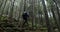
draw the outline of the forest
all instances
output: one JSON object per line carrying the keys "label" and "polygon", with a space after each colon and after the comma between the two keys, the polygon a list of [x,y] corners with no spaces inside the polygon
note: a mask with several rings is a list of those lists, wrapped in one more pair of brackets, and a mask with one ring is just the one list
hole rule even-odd
{"label": "forest", "polygon": [[[0,32],[60,32],[60,0],[0,0]],[[29,14],[29,17],[28,16],[26,20],[27,22],[25,22],[25,24],[23,25],[24,22],[24,19],[23,19],[22,15],[24,13],[25,10]],[[23,27],[22,27],[23,26]]]}

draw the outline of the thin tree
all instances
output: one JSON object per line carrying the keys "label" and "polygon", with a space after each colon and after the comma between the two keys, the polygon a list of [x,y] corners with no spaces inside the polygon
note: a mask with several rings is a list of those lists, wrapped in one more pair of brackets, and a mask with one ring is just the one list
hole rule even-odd
{"label": "thin tree", "polygon": [[58,16],[58,22],[57,23],[59,27],[58,26],[59,32],[60,32],[60,15],[58,5],[56,1],[57,0],[53,0],[54,4],[55,2],[57,12]]}
{"label": "thin tree", "polygon": [[10,11],[9,18],[13,17],[13,14],[14,6],[15,0],[14,1],[12,0],[11,1],[11,7]]}
{"label": "thin tree", "polygon": [[48,32],[53,32],[52,29],[53,31],[51,24],[50,26],[48,15],[46,7],[44,0],[42,0],[43,7],[45,15],[46,25],[47,23]]}
{"label": "thin tree", "polygon": [[1,12],[0,19],[1,21],[1,16],[3,15],[4,9],[6,5],[7,0],[5,0],[4,4],[1,8]]}
{"label": "thin tree", "polygon": [[1,8],[1,7],[4,2],[4,0],[0,0],[0,10]]}

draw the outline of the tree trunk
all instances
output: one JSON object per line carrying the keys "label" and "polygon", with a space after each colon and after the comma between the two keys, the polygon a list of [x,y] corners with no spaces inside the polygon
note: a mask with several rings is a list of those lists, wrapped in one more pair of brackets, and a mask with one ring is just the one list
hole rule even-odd
{"label": "tree trunk", "polygon": [[9,16],[9,18],[13,17],[13,12],[15,0],[13,1],[11,0],[11,8]]}
{"label": "tree trunk", "polygon": [[4,9],[6,5],[7,0],[5,0],[4,3],[5,4],[1,7],[1,11],[0,20],[1,22],[1,16],[3,15]]}
{"label": "tree trunk", "polygon": [[53,29],[49,22],[48,14],[47,11],[46,6],[44,0],[42,0],[43,7],[45,15],[46,25],[47,23],[48,32],[53,32]]}
{"label": "tree trunk", "polygon": [[55,3],[57,11],[58,17],[58,22],[57,23],[59,27],[58,26],[59,32],[60,32],[60,13],[58,12],[60,12],[58,7],[57,4],[56,0],[53,0]]}

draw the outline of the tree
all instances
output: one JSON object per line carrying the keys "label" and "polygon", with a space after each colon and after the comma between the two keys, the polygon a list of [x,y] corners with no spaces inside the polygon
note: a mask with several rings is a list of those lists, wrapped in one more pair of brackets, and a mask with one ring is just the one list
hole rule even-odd
{"label": "tree", "polygon": [[46,25],[47,23],[48,32],[53,32],[53,29],[49,22],[48,14],[47,11],[46,6],[44,0],[42,0],[43,7],[45,15]]}
{"label": "tree", "polygon": [[55,2],[57,12],[58,16],[58,23],[57,21],[59,32],[60,32],[60,23],[59,25],[60,21],[60,15],[59,8],[58,8],[56,0],[53,0],[54,4]]}
{"label": "tree", "polygon": [[13,17],[14,6],[15,0],[9,0],[11,1],[11,5],[10,10],[11,8],[9,16],[10,18]]}

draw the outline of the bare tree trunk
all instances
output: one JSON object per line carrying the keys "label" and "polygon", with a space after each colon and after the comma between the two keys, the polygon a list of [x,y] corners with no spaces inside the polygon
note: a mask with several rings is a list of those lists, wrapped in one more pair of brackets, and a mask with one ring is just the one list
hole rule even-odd
{"label": "bare tree trunk", "polygon": [[58,22],[57,23],[59,27],[58,26],[59,32],[60,32],[60,12],[58,7],[57,4],[56,0],[53,0],[56,6],[58,17]]}
{"label": "bare tree trunk", "polygon": [[43,7],[45,15],[46,25],[47,23],[48,32],[53,32],[53,29],[49,22],[48,14],[47,11],[46,6],[44,0],[42,0]]}
{"label": "bare tree trunk", "polygon": [[1,1],[0,4],[0,10],[1,8],[1,7],[4,2],[4,0],[0,0]]}
{"label": "bare tree trunk", "polygon": [[10,18],[13,17],[13,12],[14,6],[15,0],[14,1],[12,0],[11,1],[11,8],[9,16]]}
{"label": "bare tree trunk", "polygon": [[32,29],[33,31],[34,27],[33,25],[35,24],[35,19],[34,12],[34,8],[35,0],[32,0]]}
{"label": "bare tree trunk", "polygon": [[23,4],[23,0],[21,0],[20,5],[19,13],[18,22],[20,18],[21,17],[22,9]]}
{"label": "bare tree trunk", "polygon": [[0,20],[1,22],[1,16],[3,15],[4,9],[6,5],[7,0],[5,0],[4,3],[5,4],[1,7],[1,11]]}
{"label": "bare tree trunk", "polygon": [[4,3],[4,5],[2,5],[1,10],[1,15],[0,16],[2,16],[4,9],[6,5],[7,0],[5,0]]}
{"label": "bare tree trunk", "polygon": [[58,22],[56,18],[56,16],[53,9],[53,6],[51,6],[51,11],[53,15],[53,18],[56,24],[55,28],[53,24],[53,28],[54,30],[57,25],[58,25],[57,21]]}

